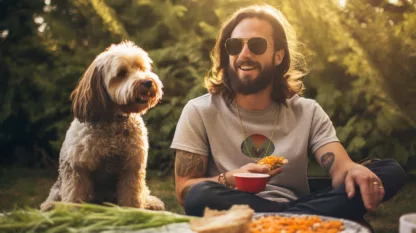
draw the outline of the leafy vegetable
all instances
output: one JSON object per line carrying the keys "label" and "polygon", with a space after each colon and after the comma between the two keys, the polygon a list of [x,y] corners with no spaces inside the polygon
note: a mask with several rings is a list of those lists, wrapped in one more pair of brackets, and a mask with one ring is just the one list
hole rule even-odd
{"label": "leafy vegetable", "polygon": [[33,233],[40,232],[50,233],[71,232],[98,232],[108,230],[128,231],[161,226],[172,223],[189,222],[193,217],[186,216],[164,211],[155,211],[126,207],[121,207],[111,204],[106,204],[106,206],[91,204],[55,203],[56,208],[49,212],[42,212],[36,209],[20,209],[4,214],[0,218],[0,232],[29,232]]}

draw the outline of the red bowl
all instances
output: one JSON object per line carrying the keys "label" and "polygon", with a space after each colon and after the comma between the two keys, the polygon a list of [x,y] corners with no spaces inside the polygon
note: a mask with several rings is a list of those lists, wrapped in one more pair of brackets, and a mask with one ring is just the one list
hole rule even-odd
{"label": "red bowl", "polygon": [[270,175],[266,174],[256,173],[236,173],[232,175],[235,177],[236,187],[239,190],[252,193],[256,193],[260,192],[264,190],[269,179]]}

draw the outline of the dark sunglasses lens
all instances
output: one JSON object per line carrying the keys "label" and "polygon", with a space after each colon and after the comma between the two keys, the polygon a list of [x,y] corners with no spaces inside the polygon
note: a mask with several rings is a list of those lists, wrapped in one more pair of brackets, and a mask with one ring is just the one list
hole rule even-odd
{"label": "dark sunglasses lens", "polygon": [[225,46],[228,54],[231,55],[236,55],[240,53],[243,47],[243,42],[240,40],[236,38],[230,38],[226,40]]}
{"label": "dark sunglasses lens", "polygon": [[267,43],[265,39],[263,38],[254,37],[254,38],[249,39],[248,44],[248,46],[251,52],[257,55],[261,55],[262,54],[266,51],[267,47]]}

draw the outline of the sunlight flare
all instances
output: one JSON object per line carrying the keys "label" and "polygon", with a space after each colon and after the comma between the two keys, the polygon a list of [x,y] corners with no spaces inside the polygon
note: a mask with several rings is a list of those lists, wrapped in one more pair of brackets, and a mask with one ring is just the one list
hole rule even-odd
{"label": "sunlight flare", "polygon": [[391,4],[397,5],[399,2],[399,0],[389,0],[387,1]]}
{"label": "sunlight flare", "polygon": [[0,38],[4,39],[8,36],[9,32],[8,30],[2,30],[4,31],[0,31]]}

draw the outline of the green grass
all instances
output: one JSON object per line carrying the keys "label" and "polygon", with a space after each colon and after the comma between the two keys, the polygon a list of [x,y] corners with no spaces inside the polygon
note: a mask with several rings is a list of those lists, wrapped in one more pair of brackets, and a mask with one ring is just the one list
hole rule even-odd
{"label": "green grass", "polygon": [[[37,208],[47,197],[50,189],[56,179],[57,173],[56,171],[41,170],[34,170],[19,168],[0,168],[0,212],[12,210],[14,208],[22,208],[26,207]],[[164,201],[167,210],[176,213],[184,214],[183,208],[177,203],[175,195],[175,188],[174,179],[170,176],[163,178],[158,177],[150,173],[148,176],[148,185],[152,194],[160,198]]]}
{"label": "green grass", "polygon": [[[39,204],[47,197],[49,190],[56,178],[56,172],[44,170],[34,170],[14,168],[2,168],[0,171],[0,212],[9,211],[15,208],[23,208],[25,207],[38,208]],[[375,213],[367,214],[366,218],[374,228],[375,232],[380,233],[392,233],[398,231],[398,223],[399,217],[403,214],[411,212],[416,212],[416,182],[411,182],[406,185],[393,199],[386,203],[380,205]],[[174,180],[172,176],[162,177],[157,177],[155,172],[149,172],[148,177],[148,184],[153,195],[157,196],[163,200],[168,211],[184,214],[183,208],[176,201],[174,185]]]}
{"label": "green grass", "polygon": [[416,212],[416,182],[411,182],[406,185],[401,189],[397,195],[387,202],[383,203],[378,207],[376,212],[367,214],[365,218],[369,221],[376,233],[389,233],[398,232],[398,224],[400,216],[407,213]]}
{"label": "green grass", "polygon": [[177,202],[175,191],[175,184],[173,176],[169,176],[161,178],[162,177],[151,176],[149,173],[149,177],[147,182],[149,187],[151,191],[151,194],[160,198],[161,198],[164,203],[167,210],[172,212],[181,214],[185,214],[183,207]]}
{"label": "green grass", "polygon": [[56,171],[40,170],[18,169],[8,169],[0,168],[0,211],[5,210],[10,210],[16,207],[31,207],[36,208],[47,197],[49,190],[54,182],[56,175]]}

